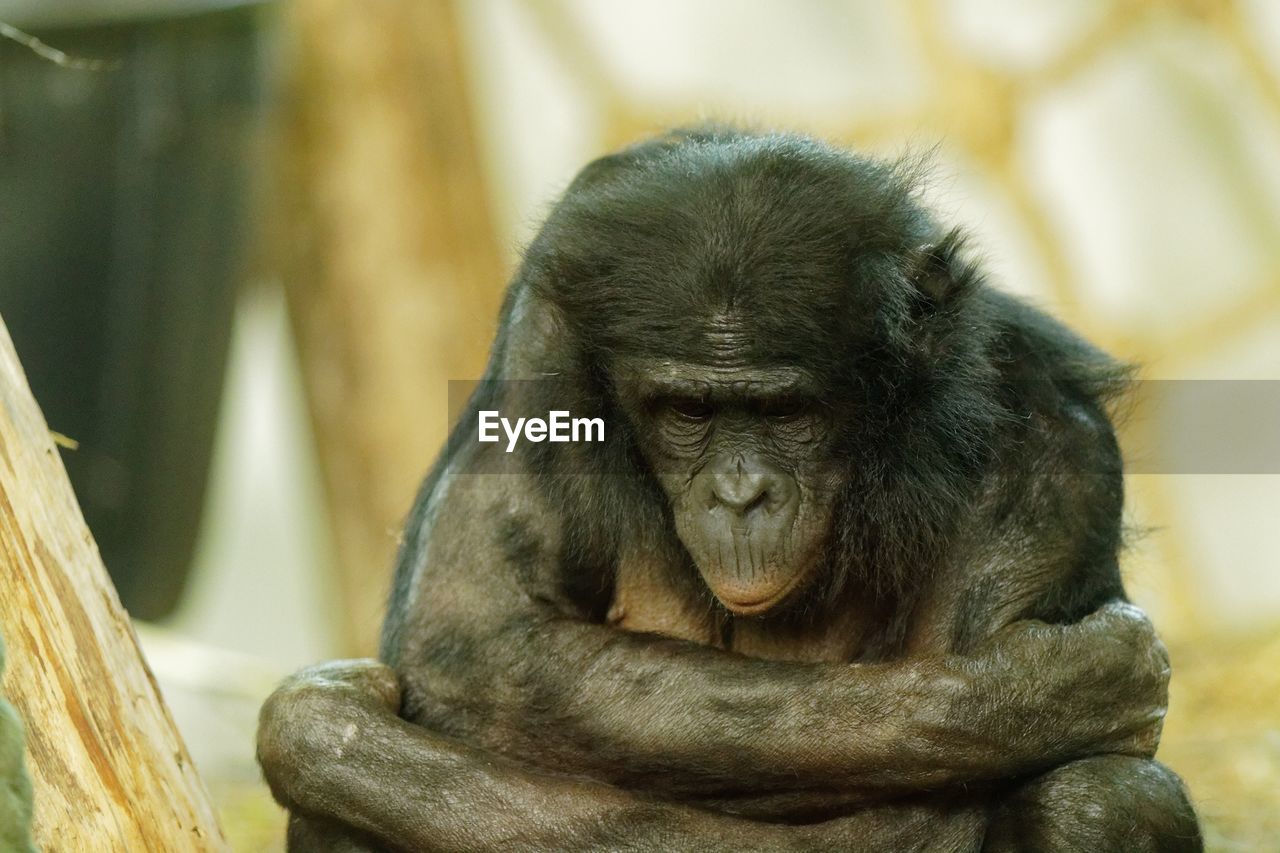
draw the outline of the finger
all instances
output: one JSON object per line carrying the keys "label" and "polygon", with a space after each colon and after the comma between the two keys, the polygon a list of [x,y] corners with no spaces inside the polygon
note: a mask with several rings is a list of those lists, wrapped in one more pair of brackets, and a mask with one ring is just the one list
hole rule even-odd
{"label": "finger", "polygon": [[401,691],[397,676],[389,666],[372,659],[349,659],[330,661],[304,669],[291,679],[295,686],[308,687],[330,687],[339,686],[351,689],[372,697],[393,711],[398,711],[401,703]]}
{"label": "finger", "polygon": [[1124,647],[1130,655],[1138,656],[1150,654],[1163,655],[1163,649],[1150,619],[1142,609],[1130,603],[1122,601],[1112,601],[1102,606],[1078,624],[1089,637],[1103,638]]}
{"label": "finger", "polygon": [[358,690],[375,698],[393,711],[398,711],[401,703],[401,691],[395,671],[384,663],[367,658],[355,658],[355,660],[329,661],[306,670],[318,683],[339,684]]}
{"label": "finger", "polygon": [[1114,600],[1104,604],[1081,621],[1081,625],[1096,625],[1119,626],[1146,631],[1151,631],[1151,623],[1146,613],[1139,607],[1129,602],[1121,600]]}

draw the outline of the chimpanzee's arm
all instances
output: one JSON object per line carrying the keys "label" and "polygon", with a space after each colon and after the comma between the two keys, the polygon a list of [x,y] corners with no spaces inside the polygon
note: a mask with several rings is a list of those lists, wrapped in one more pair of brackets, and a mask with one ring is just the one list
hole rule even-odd
{"label": "chimpanzee's arm", "polygon": [[[410,619],[394,657],[406,689],[406,715],[436,732],[537,765],[583,773],[624,786],[660,789],[670,797],[717,796],[801,789],[919,789],[978,779],[1004,778],[1093,752],[1139,750],[1138,739],[1157,721],[1164,671],[1143,652],[1155,643],[1146,619],[1125,610],[1109,610],[1075,627],[1015,625],[990,650],[964,657],[939,655],[902,664],[816,665],[762,661],[679,641],[623,632],[585,620],[526,580],[559,558],[555,524],[530,484],[516,474],[450,477],[438,490],[410,599]],[[530,532],[518,548],[519,565],[496,531],[518,521]]]}
{"label": "chimpanzee's arm", "polygon": [[694,850],[701,851],[875,849],[951,851],[976,848],[985,829],[985,812],[981,803],[907,802],[865,809],[845,817],[805,826],[760,823],[653,799],[593,781],[541,773],[511,761],[462,745],[394,716],[401,699],[393,672],[372,660],[327,664],[290,679],[265,706],[258,750],[276,797],[292,811],[291,850],[396,850]]}

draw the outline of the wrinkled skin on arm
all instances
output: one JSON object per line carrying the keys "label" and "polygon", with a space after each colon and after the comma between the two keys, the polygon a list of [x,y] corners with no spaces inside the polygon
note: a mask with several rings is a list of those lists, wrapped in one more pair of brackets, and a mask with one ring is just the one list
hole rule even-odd
{"label": "wrinkled skin on arm", "polygon": [[[1074,626],[1018,624],[1004,630],[989,653],[906,664],[799,664],[750,659],[719,650],[555,616],[539,623],[529,640],[543,643],[536,654],[489,674],[493,684],[467,694],[484,647],[453,670],[446,661],[403,681],[434,686],[432,711],[411,712],[420,728],[393,715],[403,700],[388,669],[370,664],[364,681],[319,670],[298,675],[264,709],[264,764],[278,797],[301,815],[323,816],[408,849],[757,849],[831,849],[864,838],[868,849],[966,849],[982,838],[986,812],[983,801],[952,803],[896,797],[883,806],[851,810],[847,817],[803,826],[748,821],[657,801],[656,794],[764,817],[818,806],[829,810],[844,795],[848,804],[966,779],[1003,779],[1095,750],[1147,755],[1152,751],[1165,662],[1145,620],[1126,607],[1113,607]],[[567,779],[536,767],[588,773],[614,786]],[[492,715],[482,729],[462,730],[458,724],[483,718],[472,709],[489,707]],[[551,687],[539,697],[514,694],[509,684]],[[1146,693],[1148,704],[1133,703],[1125,696]],[[512,657],[498,639],[491,653]],[[447,633],[463,630],[452,620],[440,626]],[[744,718],[768,724],[744,730]],[[1007,690],[1014,684],[1027,687],[1025,696]],[[335,757],[333,744],[350,744]],[[564,630],[560,646],[549,635]]]}
{"label": "wrinkled skin on arm", "polygon": [[[530,250],[508,297],[489,372],[411,515],[384,637],[384,664],[352,663],[305,671],[284,684],[263,710],[258,753],[275,796],[295,814],[290,837],[296,849],[938,849],[1014,849],[1026,838],[1060,849],[1197,849],[1195,820],[1177,779],[1152,760],[1164,711],[1169,663],[1145,616],[1125,603],[1116,565],[1122,495],[1119,460],[1101,399],[1115,372],[1106,358],[1045,317],[985,289],[952,236],[940,236],[893,171],[802,140],[713,134],[665,138],[594,164],[575,182]],[[564,408],[603,416],[612,434],[603,446],[524,444],[513,451],[476,441],[476,412],[538,414]]]}

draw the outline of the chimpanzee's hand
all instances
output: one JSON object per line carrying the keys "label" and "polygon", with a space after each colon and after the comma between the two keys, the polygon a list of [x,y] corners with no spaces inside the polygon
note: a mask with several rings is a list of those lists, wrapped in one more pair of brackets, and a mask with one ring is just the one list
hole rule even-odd
{"label": "chimpanzee's hand", "polygon": [[333,731],[341,720],[347,728],[355,724],[348,722],[362,716],[384,717],[398,714],[401,702],[401,692],[397,677],[390,667],[371,659],[331,661],[305,669],[287,678],[266,701],[260,713],[257,737],[257,756],[269,786],[278,800],[287,807],[297,807],[311,778],[315,756],[333,754],[355,731]]}
{"label": "chimpanzee's hand", "polygon": [[[1168,651],[1145,612],[1133,605],[1123,602],[1112,602],[1081,622],[1086,635],[1071,638],[1086,645],[1097,644],[1101,638],[1113,644],[1109,655],[1103,651],[1099,669],[1093,673],[1095,684],[1108,677],[1108,664],[1114,668],[1110,677],[1126,680],[1127,688],[1113,706],[1112,718],[1118,727],[1119,739],[1113,751],[1145,758],[1153,757],[1158,748],[1168,704],[1168,691],[1171,669]],[[1111,682],[1111,691],[1116,691],[1117,682]]]}
{"label": "chimpanzee's hand", "polygon": [[339,695],[384,706],[393,711],[399,711],[401,698],[398,678],[390,667],[376,660],[367,658],[329,661],[306,668],[287,678],[270,697],[263,710],[263,716],[268,715],[273,704],[288,697],[309,694],[320,694],[328,697]]}
{"label": "chimpanzee's hand", "polygon": [[[1073,758],[1102,753],[1117,753],[1149,758],[1156,752],[1167,705],[1170,666],[1167,651],[1144,612],[1134,605],[1116,601],[1108,604],[1076,624],[1054,625],[1031,621],[1018,622],[1000,630],[978,655],[975,664],[986,669],[977,682],[988,693],[987,702],[1001,706],[1006,719],[999,729],[1016,736],[1020,726],[1027,750]],[[1024,713],[1010,713],[1020,707]]]}

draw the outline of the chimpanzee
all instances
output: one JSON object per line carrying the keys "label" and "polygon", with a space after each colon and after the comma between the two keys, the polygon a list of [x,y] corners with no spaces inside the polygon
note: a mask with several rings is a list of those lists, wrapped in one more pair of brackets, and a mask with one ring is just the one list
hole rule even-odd
{"label": "chimpanzee", "polygon": [[[507,295],[489,367],[409,517],[378,662],[339,662],[306,670],[283,685],[262,710],[258,754],[275,797],[291,811],[292,849],[527,850],[1199,850],[1198,825],[1179,778],[1153,759],[1166,703],[1168,659],[1144,615],[1126,602],[1116,560],[1122,537],[1123,469],[1107,406],[1128,375],[1120,365],[1039,311],[988,287],[957,232],[941,228],[921,205],[913,168],[856,156],[803,136],[706,127],[670,133],[591,163],[571,184],[528,249]],[[522,413],[591,412],[608,426],[605,442],[482,442],[477,431],[481,412]]]}

